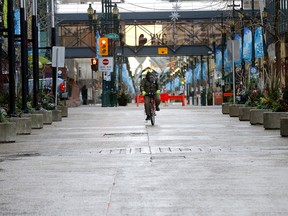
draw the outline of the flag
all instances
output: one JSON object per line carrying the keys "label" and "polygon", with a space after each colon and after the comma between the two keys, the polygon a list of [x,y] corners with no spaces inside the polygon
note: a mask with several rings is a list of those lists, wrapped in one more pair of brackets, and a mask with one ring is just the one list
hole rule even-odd
{"label": "flag", "polygon": [[190,67],[185,73],[185,80],[186,84],[192,84],[192,71]]}
{"label": "flag", "polygon": [[221,70],[222,68],[222,51],[220,49],[216,49],[216,63],[215,61],[216,65],[216,69],[218,70]]}
{"label": "flag", "polygon": [[263,40],[262,27],[257,27],[255,31],[254,38],[255,43],[254,44],[255,54],[255,58],[263,58],[264,56],[264,49]]}
{"label": "flag", "polygon": [[96,31],[96,58],[98,59],[102,57],[100,54],[100,50],[99,48],[100,44],[99,46],[99,40],[100,36],[99,31]]}
{"label": "flag", "polygon": [[252,58],[252,32],[249,28],[245,27],[244,29],[243,46],[243,58],[245,62],[246,63],[250,62]]}

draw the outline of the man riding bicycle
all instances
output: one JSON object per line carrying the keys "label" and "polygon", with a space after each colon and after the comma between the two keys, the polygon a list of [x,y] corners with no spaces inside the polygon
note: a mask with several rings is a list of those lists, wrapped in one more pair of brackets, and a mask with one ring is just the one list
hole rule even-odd
{"label": "man riding bicycle", "polygon": [[156,111],[160,111],[159,105],[160,103],[160,93],[158,79],[157,79],[155,74],[153,74],[153,70],[151,69],[152,70],[148,70],[146,76],[141,82],[140,88],[141,92],[144,97],[144,104],[146,116],[146,120],[150,120],[151,118],[150,113],[151,107],[151,105],[150,101],[152,97],[155,101],[156,105]]}

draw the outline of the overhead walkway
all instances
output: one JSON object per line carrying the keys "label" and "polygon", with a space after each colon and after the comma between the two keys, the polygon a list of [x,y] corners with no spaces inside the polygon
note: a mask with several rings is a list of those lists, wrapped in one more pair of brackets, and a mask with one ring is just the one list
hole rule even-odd
{"label": "overhead walkway", "polygon": [[[117,46],[116,53],[127,57],[131,56],[135,57],[140,56],[163,56],[158,52],[159,48],[165,47],[170,51],[165,55],[170,56],[208,56],[213,48],[213,43],[217,46],[221,45],[222,41],[223,26],[230,26],[229,20],[231,19],[232,11],[226,10],[224,11],[219,10],[215,11],[179,11],[180,17],[176,22],[171,22],[171,12],[157,12],[121,13],[121,18],[120,22],[124,31],[124,48]],[[60,46],[65,46],[66,50],[66,58],[93,58],[95,55],[95,35],[90,26],[88,20],[88,15],[82,13],[68,14],[65,13],[61,14],[56,14],[58,21],[58,42]],[[147,38],[147,43],[143,46],[138,43],[140,32],[144,34]],[[152,38],[158,35],[162,43],[154,44]],[[240,23],[236,13],[236,25]],[[227,37],[229,37],[229,28],[226,28]],[[252,11],[246,10],[245,12],[248,16]],[[101,17],[101,13],[97,15]]]}

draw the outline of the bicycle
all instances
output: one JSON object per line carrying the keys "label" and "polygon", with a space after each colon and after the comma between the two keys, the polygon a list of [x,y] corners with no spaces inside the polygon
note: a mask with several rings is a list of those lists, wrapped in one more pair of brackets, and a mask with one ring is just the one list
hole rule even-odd
{"label": "bicycle", "polygon": [[155,124],[156,108],[156,103],[154,99],[154,97],[155,93],[147,93],[146,95],[150,97],[150,115],[151,125],[154,125]]}

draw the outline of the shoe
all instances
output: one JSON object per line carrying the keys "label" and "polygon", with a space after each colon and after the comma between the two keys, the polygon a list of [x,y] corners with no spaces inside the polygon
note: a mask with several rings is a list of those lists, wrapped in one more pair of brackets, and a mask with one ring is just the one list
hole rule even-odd
{"label": "shoe", "polygon": [[156,106],[156,111],[160,111],[160,110],[159,106]]}
{"label": "shoe", "polygon": [[151,120],[151,117],[147,115],[146,120],[145,118],[146,121]]}

